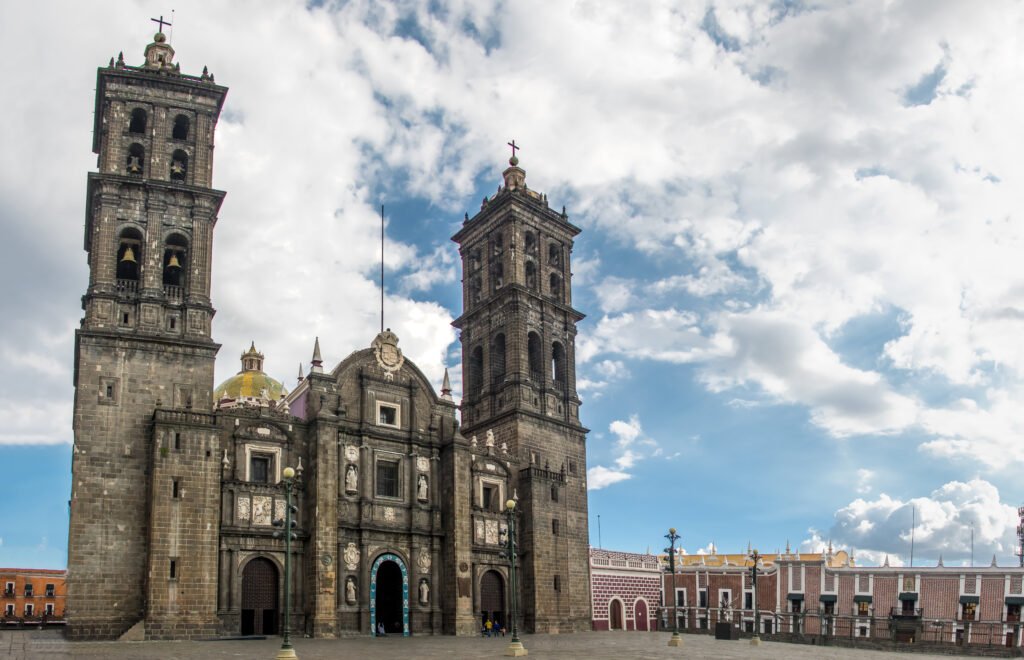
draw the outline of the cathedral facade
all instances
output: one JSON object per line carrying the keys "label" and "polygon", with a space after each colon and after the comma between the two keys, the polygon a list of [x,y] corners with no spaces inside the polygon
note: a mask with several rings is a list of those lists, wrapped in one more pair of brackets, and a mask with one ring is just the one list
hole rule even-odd
{"label": "cathedral facade", "polygon": [[[291,630],[321,637],[362,634],[477,634],[484,619],[511,624],[506,500],[515,501],[520,625],[531,632],[566,632],[590,629],[585,437],[576,390],[574,341],[580,314],[571,306],[571,250],[578,229],[529,187],[514,155],[504,173],[504,184],[454,236],[462,255],[464,312],[454,323],[461,333],[465,390],[460,410],[452,398],[446,375],[440,394],[402,353],[398,335],[386,329],[331,369],[324,366],[317,339],[308,371],[291,392],[262,372],[263,357],[253,344],[243,355],[240,373],[215,389],[210,282],[214,227],[225,193],[212,188],[214,131],[227,92],[205,68],[200,76],[183,75],[163,34],[157,34],[140,66],[129,66],[120,55],[98,71],[94,138],[99,170],[88,175],[85,238],[90,273],[75,350],[74,444],[68,562],[67,631],[72,639],[163,639],[280,632],[285,594],[291,594]],[[297,527],[291,549],[292,583],[284,584],[285,545],[273,523],[285,516],[284,468],[293,467]]]}

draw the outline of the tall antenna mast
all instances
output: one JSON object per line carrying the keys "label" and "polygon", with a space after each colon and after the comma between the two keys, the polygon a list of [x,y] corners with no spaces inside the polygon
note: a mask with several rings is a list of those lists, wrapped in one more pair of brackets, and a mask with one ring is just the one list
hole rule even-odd
{"label": "tall antenna mast", "polygon": [[168,43],[173,43],[173,31],[175,11],[176,10],[172,9],[172,13],[170,26],[171,28],[168,40]]}
{"label": "tall antenna mast", "polygon": [[914,543],[914,536],[916,528],[916,506],[912,506],[912,531],[911,535],[910,558],[909,566],[913,567]]}
{"label": "tall antenna mast", "polygon": [[599,549],[602,548],[601,537],[601,517],[599,513],[597,517],[598,519],[598,525],[599,545]]}
{"label": "tall antenna mast", "polygon": [[971,559],[970,566],[973,567],[974,565],[974,526],[972,522],[971,527]]}
{"label": "tall antenna mast", "polygon": [[1017,532],[1019,544],[1017,554],[1019,558],[1019,563],[1020,567],[1024,567],[1024,506],[1019,506],[1018,511],[1019,523],[1016,530]]}
{"label": "tall antenna mast", "polygon": [[381,270],[380,274],[381,290],[380,317],[380,332],[384,332],[384,244],[385,240],[384,227],[384,206],[382,203],[381,208],[381,261],[380,266]]}

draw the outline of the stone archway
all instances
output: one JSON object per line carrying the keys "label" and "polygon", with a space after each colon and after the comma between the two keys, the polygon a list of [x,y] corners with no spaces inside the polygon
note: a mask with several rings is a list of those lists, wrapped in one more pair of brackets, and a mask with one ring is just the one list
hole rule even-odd
{"label": "stone archway", "polygon": [[500,573],[494,570],[488,570],[480,577],[480,602],[481,628],[488,618],[497,626],[506,625],[510,625],[506,620],[506,614],[504,580]]}
{"label": "stone archway", "polygon": [[262,557],[257,557],[248,562],[244,567],[242,575],[241,624],[240,634],[245,635],[277,635],[279,615],[278,582],[279,583],[277,566],[269,559]]}
{"label": "stone archway", "polygon": [[398,555],[387,553],[378,557],[372,565],[370,580],[370,616],[371,634],[377,636],[378,626],[382,623],[387,634],[396,634],[409,635],[409,594],[408,571],[404,561]]}

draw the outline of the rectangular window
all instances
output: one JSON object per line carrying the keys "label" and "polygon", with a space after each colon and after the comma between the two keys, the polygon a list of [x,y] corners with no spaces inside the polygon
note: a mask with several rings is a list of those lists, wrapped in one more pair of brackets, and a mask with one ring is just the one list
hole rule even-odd
{"label": "rectangular window", "polygon": [[753,592],[745,592],[744,597],[744,609],[748,610],[753,609]]}
{"label": "rectangular window", "polygon": [[863,637],[867,637],[868,635],[868,630],[867,626],[863,626],[859,627],[859,636]]}
{"label": "rectangular window", "polygon": [[5,614],[8,616],[13,617],[14,613],[14,604],[7,604],[5,610]]}
{"label": "rectangular window", "polygon": [[802,601],[797,600],[793,600],[791,603],[791,612],[796,613],[800,613],[801,609]]}
{"label": "rectangular window", "polygon": [[396,404],[389,404],[377,402],[377,421],[378,425],[396,428],[400,427],[399,420],[399,406]]}
{"label": "rectangular window", "polygon": [[1020,605],[1007,605],[1007,622],[1020,622],[1021,607]]}
{"label": "rectangular window", "polygon": [[34,612],[34,605],[32,604],[26,604],[25,608],[25,612],[26,616],[32,616]]}
{"label": "rectangular window", "polygon": [[176,559],[171,559],[169,562],[169,578],[173,580],[173,579],[177,579]]}
{"label": "rectangular window", "polygon": [[685,588],[676,588],[676,607],[686,607],[686,592]]}
{"label": "rectangular window", "polygon": [[576,474],[577,470],[576,463],[576,461],[572,459],[571,458],[568,462],[568,467],[570,475],[571,474]]}
{"label": "rectangular window", "polygon": [[45,611],[46,615],[51,616],[54,614],[54,607],[53,603],[47,603],[45,607]]}
{"label": "rectangular window", "polygon": [[835,603],[831,602],[823,602],[824,608],[824,614],[829,615],[834,614],[834,607]]}
{"label": "rectangular window", "polygon": [[264,454],[252,454],[250,460],[250,481],[256,483],[269,483],[269,475],[271,474],[272,462],[272,457]]}
{"label": "rectangular window", "polygon": [[560,577],[559,575],[555,575],[554,578],[553,583],[554,591],[558,592],[561,590]]}
{"label": "rectangular window", "polygon": [[177,500],[180,496],[180,487],[178,479],[172,479],[172,498]]}
{"label": "rectangular window", "polygon": [[46,597],[55,597],[55,585],[51,583],[47,583],[45,589]]}
{"label": "rectangular window", "polygon": [[560,525],[560,521],[557,519],[552,519],[552,534],[556,536],[559,534]]}
{"label": "rectangular window", "polygon": [[706,608],[708,603],[707,596],[707,590],[700,590],[699,595],[699,607]]}
{"label": "rectangular window", "polygon": [[555,502],[559,502],[559,498],[558,487],[556,486],[552,486],[551,489],[551,500]]}
{"label": "rectangular window", "polygon": [[485,484],[482,488],[481,508],[488,511],[493,511],[496,503],[496,488]]}
{"label": "rectangular window", "polygon": [[181,432],[175,432],[174,437],[174,446],[175,450],[181,450]]}
{"label": "rectangular window", "polygon": [[869,602],[862,601],[857,603],[858,615],[863,616],[869,616]]}
{"label": "rectangular window", "polygon": [[977,604],[973,603],[963,603],[963,620],[973,620],[975,619]]}
{"label": "rectangular window", "polygon": [[15,586],[15,582],[7,582],[5,589],[5,595],[9,596],[14,594]]}
{"label": "rectangular window", "polygon": [[27,597],[32,597],[33,595],[33,587],[32,583],[26,583],[25,586],[24,591],[24,595]]}
{"label": "rectangular window", "polygon": [[377,462],[376,487],[376,495],[384,497],[399,497],[399,461],[381,460]]}
{"label": "rectangular window", "polygon": [[176,328],[176,318],[173,316],[169,317],[168,318],[169,330],[175,330]]}

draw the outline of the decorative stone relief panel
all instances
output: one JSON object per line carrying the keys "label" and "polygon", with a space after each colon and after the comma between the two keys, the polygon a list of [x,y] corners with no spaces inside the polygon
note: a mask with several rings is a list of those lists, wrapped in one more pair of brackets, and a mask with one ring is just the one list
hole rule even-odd
{"label": "decorative stone relief panel", "polygon": [[252,522],[257,525],[271,525],[271,516],[272,498],[268,496],[253,496],[252,511],[253,509]]}
{"label": "decorative stone relief panel", "polygon": [[240,521],[250,521],[250,506],[251,502],[248,496],[238,495],[236,507],[237,515],[237,519]]}
{"label": "decorative stone relief panel", "polygon": [[352,571],[357,569],[360,556],[359,551],[355,543],[350,543],[347,544],[343,557],[347,569]]}
{"label": "decorative stone relief panel", "polygon": [[273,520],[284,520],[286,512],[286,501],[281,499],[276,499],[274,502],[274,513]]}
{"label": "decorative stone relief panel", "polygon": [[498,544],[498,521],[494,520],[486,520],[485,535],[485,542],[488,544]]}

